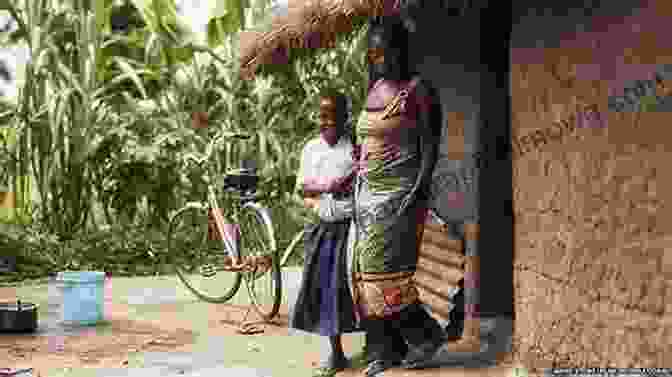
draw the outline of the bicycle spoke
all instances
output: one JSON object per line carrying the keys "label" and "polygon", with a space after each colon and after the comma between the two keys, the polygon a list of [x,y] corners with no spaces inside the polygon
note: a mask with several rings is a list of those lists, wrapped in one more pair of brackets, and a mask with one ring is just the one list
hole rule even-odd
{"label": "bicycle spoke", "polygon": [[259,209],[247,207],[241,211],[239,220],[241,225],[241,255],[249,260],[254,268],[250,271],[243,274],[252,302],[256,310],[264,319],[269,320],[277,314],[281,297],[281,287],[279,263],[272,226],[262,215]]}
{"label": "bicycle spoke", "polygon": [[182,252],[184,258],[175,265],[178,276],[188,289],[201,299],[208,302],[219,303],[228,301],[236,292],[240,285],[240,274],[233,272],[225,271],[223,267],[228,257],[222,241],[218,236],[218,232],[213,232],[212,227],[208,228],[208,212],[201,208],[184,208],[172,220],[170,225],[171,249],[175,252]]}

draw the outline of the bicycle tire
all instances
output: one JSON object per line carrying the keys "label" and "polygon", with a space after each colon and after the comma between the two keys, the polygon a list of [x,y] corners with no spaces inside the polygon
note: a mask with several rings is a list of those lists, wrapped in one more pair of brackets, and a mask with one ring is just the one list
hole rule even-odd
{"label": "bicycle tire", "polygon": [[241,235],[240,252],[242,257],[249,256],[270,256],[270,265],[267,270],[247,272],[243,272],[243,279],[246,284],[251,302],[255,310],[265,321],[269,321],[275,317],[279,311],[282,296],[282,281],[276,240],[273,226],[269,212],[265,207],[255,202],[247,202],[241,207],[239,222],[241,229]]}
{"label": "bicycle tire", "polygon": [[[174,265],[176,273],[184,285],[196,296],[203,301],[211,303],[224,303],[231,299],[239,290],[241,283],[241,273],[236,271],[225,271],[221,268],[224,264],[222,261],[229,252],[238,254],[235,247],[229,246],[232,241],[226,234],[222,235],[217,227],[216,233],[220,239],[208,240],[208,228],[209,212],[207,207],[200,203],[189,203],[178,211],[171,219],[169,227],[169,250],[175,252],[186,249],[193,257],[187,259],[184,265],[178,261]],[[202,261],[215,263],[213,270],[216,274],[206,278],[211,278],[221,272],[226,274],[228,280],[232,279],[228,284],[228,290],[224,286],[228,283],[215,282],[213,292],[225,290],[221,295],[217,293],[210,293],[200,286],[194,276],[194,268],[205,266],[197,264]],[[178,246],[178,241],[186,239],[193,242]],[[188,260],[197,265],[187,267]],[[199,271],[204,277],[203,272]]]}

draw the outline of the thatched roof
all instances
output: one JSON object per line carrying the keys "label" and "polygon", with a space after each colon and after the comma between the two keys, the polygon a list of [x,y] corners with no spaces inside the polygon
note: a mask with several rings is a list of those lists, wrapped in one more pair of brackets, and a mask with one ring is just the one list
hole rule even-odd
{"label": "thatched roof", "polygon": [[311,49],[332,47],[340,36],[351,33],[356,27],[361,25],[368,17],[375,16],[390,15],[396,13],[395,5],[400,0],[288,0],[288,6],[282,14],[275,15],[271,21],[268,30],[242,32],[240,36],[240,64],[243,77],[252,77],[261,65],[268,64],[282,64],[288,62],[290,50],[300,48]]}

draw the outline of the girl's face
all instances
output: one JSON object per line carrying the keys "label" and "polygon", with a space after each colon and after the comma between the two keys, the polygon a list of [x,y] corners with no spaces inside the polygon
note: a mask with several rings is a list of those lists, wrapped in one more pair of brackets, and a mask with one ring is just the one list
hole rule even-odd
{"label": "girl's face", "polygon": [[324,98],[320,100],[319,114],[319,121],[321,130],[329,128],[335,128],[337,125],[337,114],[336,103],[330,98]]}
{"label": "girl's face", "polygon": [[335,145],[340,137],[341,131],[338,124],[338,119],[337,106],[333,99],[329,98],[323,98],[320,103],[320,133],[322,138],[330,145]]}

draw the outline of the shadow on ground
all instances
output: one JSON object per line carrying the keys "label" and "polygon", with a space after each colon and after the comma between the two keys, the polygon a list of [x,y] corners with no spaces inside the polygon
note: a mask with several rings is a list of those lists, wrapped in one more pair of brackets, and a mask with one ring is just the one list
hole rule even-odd
{"label": "shadow on ground", "polygon": [[502,317],[495,318],[482,318],[481,323],[481,350],[477,353],[467,353],[463,354],[451,353],[441,349],[433,361],[423,365],[426,368],[455,367],[476,368],[485,368],[495,366],[511,351],[513,330],[513,322],[510,318]]}

